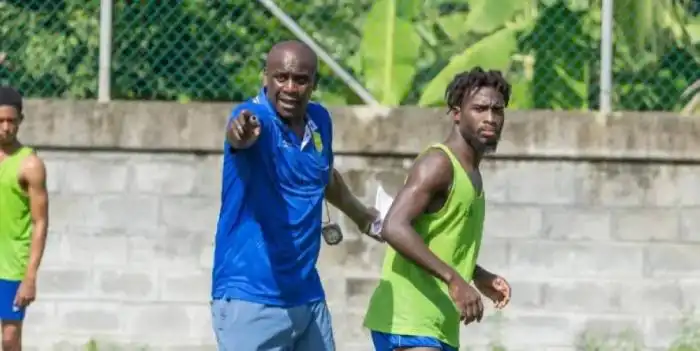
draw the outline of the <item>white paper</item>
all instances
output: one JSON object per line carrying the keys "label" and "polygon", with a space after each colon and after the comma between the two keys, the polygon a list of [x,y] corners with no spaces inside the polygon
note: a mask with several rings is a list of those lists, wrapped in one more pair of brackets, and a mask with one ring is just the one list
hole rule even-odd
{"label": "white paper", "polygon": [[375,202],[374,207],[379,211],[380,215],[376,221],[372,223],[371,232],[375,235],[379,235],[382,229],[383,221],[387,214],[393,202],[393,198],[389,195],[381,185],[378,185],[377,192],[375,198]]}
{"label": "white paper", "polygon": [[388,194],[383,187],[379,183],[377,190],[375,200],[375,208],[380,212],[380,216],[382,219],[385,218],[393,202],[393,197]]}

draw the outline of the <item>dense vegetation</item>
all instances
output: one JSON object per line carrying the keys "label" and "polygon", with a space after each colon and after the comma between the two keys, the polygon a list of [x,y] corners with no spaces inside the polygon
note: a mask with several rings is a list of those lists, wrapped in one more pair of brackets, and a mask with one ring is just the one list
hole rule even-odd
{"label": "dense vegetation", "polygon": [[[382,102],[388,105],[408,104],[441,105],[445,86],[455,73],[477,65],[504,70],[514,85],[513,108],[528,109],[594,109],[598,106],[600,0],[334,0],[280,0],[276,2]],[[241,100],[257,91],[265,52],[277,41],[294,36],[258,2],[245,0],[177,1],[116,1],[114,14],[113,97],[119,99]],[[74,0],[9,0],[0,3],[0,51],[8,54],[9,68],[0,68],[0,80],[18,86],[29,97],[95,98],[97,91],[99,36],[99,1]],[[700,22],[698,0],[615,0],[614,106],[620,110],[681,110],[690,98],[681,98],[682,92],[700,78]],[[328,103],[353,104],[362,103],[324,64],[317,98]]]}

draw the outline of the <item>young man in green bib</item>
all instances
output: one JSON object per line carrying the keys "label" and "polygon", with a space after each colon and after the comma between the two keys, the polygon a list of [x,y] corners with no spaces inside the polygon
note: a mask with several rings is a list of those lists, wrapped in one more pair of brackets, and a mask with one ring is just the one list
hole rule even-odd
{"label": "young man in green bib", "polygon": [[35,299],[37,274],[45,246],[48,223],[48,196],[46,186],[46,171],[44,163],[31,148],[22,145],[17,138],[18,128],[23,118],[22,97],[16,90],[8,87],[0,87],[0,317],[2,333],[2,351],[21,351],[22,324],[26,309]]}
{"label": "young man in green bib", "polygon": [[[485,199],[479,165],[484,153],[496,150],[504,123],[504,111],[510,97],[510,86],[498,71],[485,71],[477,67],[470,71],[457,75],[447,88],[446,101],[455,126],[445,141],[431,146],[417,158],[410,171],[404,186],[395,199],[384,221],[383,237],[389,245],[384,261],[381,280],[371,299],[364,324],[371,332],[376,351],[457,351],[459,347],[459,333],[460,321],[466,324],[481,320],[484,311],[480,293],[492,300],[499,309],[505,307],[510,298],[510,287],[506,280],[477,265],[485,213]],[[472,280],[476,288],[469,285]]]}

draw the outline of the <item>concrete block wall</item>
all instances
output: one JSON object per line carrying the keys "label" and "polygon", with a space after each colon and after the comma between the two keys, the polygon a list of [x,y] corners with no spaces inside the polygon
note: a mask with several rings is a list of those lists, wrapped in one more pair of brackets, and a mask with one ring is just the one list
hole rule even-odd
{"label": "concrete block wall", "polygon": [[[489,308],[485,321],[462,329],[464,349],[485,350],[494,342],[510,350],[573,350],[583,334],[603,335],[630,330],[646,348],[662,350],[678,336],[683,315],[700,302],[700,161],[699,121],[672,116],[630,115],[601,121],[593,116],[544,112],[510,113],[500,158],[488,159],[483,166],[488,202],[487,222],[480,264],[510,279],[515,293],[511,305],[500,314]],[[219,104],[114,103],[106,106],[85,102],[30,101],[22,136],[26,142],[37,146],[49,169],[51,232],[39,283],[38,301],[28,313],[26,341],[31,350],[81,350],[89,339],[131,350],[214,350],[208,305],[213,234],[219,202],[221,127],[231,105]],[[411,109],[388,110],[358,108],[334,110],[337,165],[358,195],[371,202],[378,183],[394,193],[401,184],[412,156],[424,146],[441,139],[450,123],[438,111]],[[337,247],[324,247],[319,264],[333,314],[338,345],[340,351],[371,350],[369,339],[361,324],[368,299],[377,281],[385,246],[359,236],[349,222],[332,208],[331,214],[345,229],[347,240]]]}

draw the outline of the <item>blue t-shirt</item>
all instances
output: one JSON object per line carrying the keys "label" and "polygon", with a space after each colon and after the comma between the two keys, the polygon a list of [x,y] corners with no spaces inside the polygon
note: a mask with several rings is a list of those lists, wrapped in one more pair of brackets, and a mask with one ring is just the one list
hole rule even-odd
{"label": "blue t-shirt", "polygon": [[278,116],[267,98],[263,89],[258,96],[238,106],[233,110],[230,118],[236,118],[242,109],[250,110],[261,123],[261,135],[249,149],[235,150],[226,142],[224,146],[221,205],[215,241],[212,293],[212,299],[237,299],[269,305],[291,307],[323,300],[325,296],[316,267],[320,249],[324,192],[331,175],[333,162],[332,143],[332,126],[329,112],[319,104],[309,103],[307,110],[307,124],[304,138],[299,138]]}

